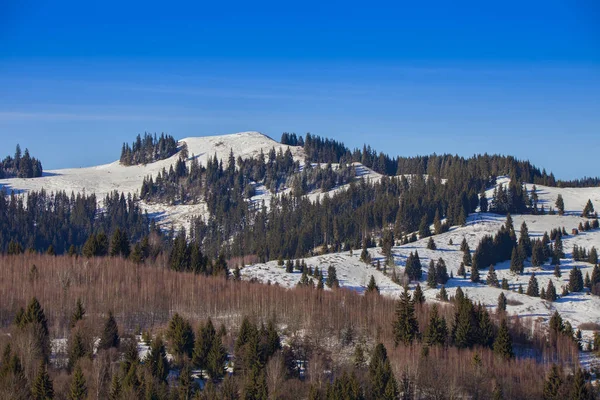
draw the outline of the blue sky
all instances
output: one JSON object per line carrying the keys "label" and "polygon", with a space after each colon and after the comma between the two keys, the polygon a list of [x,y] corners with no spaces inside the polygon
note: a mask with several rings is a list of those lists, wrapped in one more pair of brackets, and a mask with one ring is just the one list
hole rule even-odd
{"label": "blue sky", "polygon": [[497,152],[529,159],[564,179],[600,174],[597,155],[600,150],[600,5],[595,1],[467,2],[356,2],[217,2],[173,3],[145,2],[57,2],[51,1],[0,2],[0,154],[12,153],[17,142],[41,158],[46,169],[102,164],[118,158],[122,143],[145,131],[172,133],[176,138],[257,130],[279,139],[281,132],[312,133],[341,140],[354,147],[367,143],[389,154],[409,155],[450,152],[468,156],[476,153]]}

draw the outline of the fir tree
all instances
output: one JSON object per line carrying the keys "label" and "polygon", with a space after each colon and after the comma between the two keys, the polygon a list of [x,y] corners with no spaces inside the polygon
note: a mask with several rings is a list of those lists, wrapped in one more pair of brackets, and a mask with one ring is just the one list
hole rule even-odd
{"label": "fir tree", "polygon": [[337,271],[335,267],[333,266],[329,266],[328,269],[328,273],[326,281],[326,285],[330,288],[339,288],[339,281],[337,277]]}
{"label": "fir tree", "polygon": [[598,264],[598,255],[597,251],[595,247],[592,247],[589,253],[588,258],[588,263],[593,264]]}
{"label": "fir tree", "polygon": [[207,360],[207,370],[208,374],[213,381],[216,381],[224,376],[225,372],[225,363],[227,359],[227,353],[225,349],[222,344],[221,337],[215,336],[208,355]]}
{"label": "fir tree", "polygon": [[586,384],[584,374],[581,368],[578,368],[574,376],[572,381],[569,399],[572,400],[586,400],[594,397]]}
{"label": "fir tree", "polygon": [[430,288],[437,288],[437,275],[434,261],[430,259],[430,261],[427,278],[427,283]]}
{"label": "fir tree", "polygon": [[499,284],[497,276],[493,265],[490,265],[490,267],[487,275],[486,282],[488,286],[497,287],[499,287]]}
{"label": "fir tree", "polygon": [[593,213],[594,213],[594,208],[592,203],[591,200],[588,199],[588,200],[585,206],[581,215],[582,217],[591,218]]}
{"label": "fir tree", "polygon": [[434,237],[430,237],[427,244],[427,249],[432,250],[436,250],[437,248],[437,247],[433,238]]}
{"label": "fir tree", "polygon": [[543,398],[549,400],[560,400],[560,394],[562,382],[561,374],[560,374],[558,366],[556,364],[552,364],[550,371],[544,383]]}
{"label": "fir tree", "polygon": [[466,274],[465,263],[463,262],[462,261],[457,271],[457,275],[459,276],[463,276],[461,277],[466,278]]}
{"label": "fir tree", "polygon": [[169,365],[168,361],[166,357],[166,352],[165,348],[164,343],[161,337],[157,337],[151,344],[150,349],[144,361],[144,363],[148,368],[149,371],[154,378],[158,379],[159,382],[165,382],[169,372]]}
{"label": "fir tree", "polygon": [[379,294],[379,288],[377,285],[373,275],[371,275],[366,291],[366,293],[374,293]]}
{"label": "fir tree", "polygon": [[447,302],[448,300],[448,295],[444,285],[442,285],[437,297],[440,301],[444,301]]}
{"label": "fir tree", "polygon": [[383,344],[380,343],[376,345],[369,364],[369,373],[372,389],[372,396],[376,399],[396,399],[398,395],[397,385],[386,350]]}
{"label": "fir tree", "polygon": [[503,318],[500,327],[493,346],[494,353],[503,359],[510,360],[513,356],[512,341],[505,318]]}
{"label": "fir tree", "polygon": [[506,297],[503,292],[501,292],[498,298],[498,304],[497,308],[498,312],[505,312],[506,310],[507,305],[507,301]]}
{"label": "fir tree", "polygon": [[505,278],[502,279],[501,288],[504,290],[508,290],[510,289],[509,286],[508,280]]}
{"label": "fir tree", "polygon": [[84,400],[87,396],[87,386],[85,378],[81,369],[79,365],[75,368],[70,387],[69,396],[68,395],[69,400]]}
{"label": "fir tree", "polygon": [[444,260],[440,257],[437,262],[435,267],[436,273],[436,279],[439,284],[446,284],[449,279],[447,271],[447,268]]}
{"label": "fir tree", "polygon": [[535,273],[532,273],[529,281],[526,293],[529,296],[535,297],[539,297],[539,287],[537,278],[535,277]]}
{"label": "fir tree", "polygon": [[556,207],[560,216],[564,215],[564,210],[565,212],[564,206],[564,202],[563,198],[561,194],[558,194],[555,204]]}
{"label": "fir tree", "polygon": [[216,333],[215,329],[210,318],[205,325],[201,325],[199,329],[195,339],[193,352],[192,357],[192,361],[193,365],[201,369],[205,369],[207,365],[208,355],[212,346]]}
{"label": "fir tree", "polygon": [[559,264],[556,264],[554,268],[554,276],[558,278],[560,278],[562,276],[560,266]]}
{"label": "fir tree", "polygon": [[118,373],[114,373],[112,378],[111,385],[109,392],[109,400],[120,400],[122,396],[123,390],[121,379]]}
{"label": "fir tree", "polygon": [[101,349],[108,349],[112,347],[118,347],[120,341],[117,324],[112,312],[113,311],[109,311],[109,314],[104,326],[100,340],[99,347]]}
{"label": "fir tree", "polygon": [[424,333],[424,338],[425,342],[428,346],[443,345],[446,341],[448,335],[448,331],[445,319],[438,315],[438,310],[437,305],[434,304],[431,309],[430,316],[429,324],[426,329]]}
{"label": "fir tree", "polygon": [[32,386],[31,393],[33,400],[49,400],[54,398],[54,393],[53,384],[47,372],[46,366],[44,362],[45,361],[41,361],[34,381]]}
{"label": "fir tree", "polygon": [[583,291],[584,286],[583,277],[581,271],[577,266],[573,266],[569,276],[569,291],[572,292],[579,292]]}
{"label": "fir tree", "polygon": [[524,251],[525,257],[531,256],[532,248],[531,241],[529,235],[528,228],[526,222],[524,221],[521,226],[518,244],[522,247]]}
{"label": "fir tree", "polygon": [[172,351],[177,357],[181,358],[184,356],[191,358],[194,347],[194,334],[191,326],[189,322],[183,318],[176,312],[169,323],[167,333],[167,337],[170,341]]}
{"label": "fir tree", "polygon": [[69,342],[68,363],[67,370],[71,371],[76,364],[78,360],[86,356],[87,352],[80,331],[76,331]]}
{"label": "fir tree", "polygon": [[83,320],[83,319],[85,315],[85,309],[82,302],[80,298],[77,299],[77,300],[75,309],[71,317],[70,323],[70,327],[72,328],[76,325],[78,321]]}
{"label": "fir tree", "polygon": [[425,301],[425,297],[421,287],[419,283],[418,282],[413,293],[413,299],[415,304],[423,304]]}
{"label": "fir tree", "polygon": [[406,286],[397,303],[396,308],[396,318],[393,326],[394,336],[394,340],[396,347],[400,342],[407,346],[411,344],[413,340],[417,338],[419,331],[417,319],[416,320],[414,305],[411,299],[411,296],[408,290]]}
{"label": "fir tree", "polygon": [[557,295],[555,287],[552,281],[553,280],[549,280],[546,291],[546,295],[545,299],[548,301],[556,301],[557,297]]}
{"label": "fir tree", "polygon": [[[478,283],[480,280],[480,276],[479,271],[477,267],[477,263],[475,262],[474,262],[472,267],[471,268],[471,281],[475,283]],[[476,260],[476,257],[473,259]]]}

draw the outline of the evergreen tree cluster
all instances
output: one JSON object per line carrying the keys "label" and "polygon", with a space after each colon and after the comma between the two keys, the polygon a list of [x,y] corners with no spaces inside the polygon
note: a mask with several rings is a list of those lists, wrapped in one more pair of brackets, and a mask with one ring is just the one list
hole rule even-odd
{"label": "evergreen tree cluster", "polygon": [[153,135],[145,132],[143,137],[138,134],[135,141],[130,145],[127,143],[123,143],[120,159],[121,164],[129,166],[133,165],[146,164],[165,159],[170,157],[177,152],[177,141],[170,135],[161,134],[158,138],[156,133]]}
{"label": "evergreen tree cluster", "polygon": [[302,135],[298,135],[295,133],[290,133],[284,132],[281,136],[280,143],[284,145],[294,146],[298,146],[303,147],[304,145],[304,139]]}
{"label": "evergreen tree cluster", "polygon": [[20,178],[30,178],[41,177],[43,172],[41,161],[31,156],[28,149],[25,149],[23,154],[19,145],[17,144],[14,157],[8,156],[4,158],[4,160],[0,161],[0,179],[13,178],[15,177]]}
{"label": "evergreen tree cluster", "polygon": [[[135,242],[156,229],[147,215],[141,211],[135,196],[125,196],[116,192],[108,194],[104,200],[103,209],[98,209],[96,195],[71,194],[69,197],[65,192],[49,193],[42,189],[40,192],[34,191],[29,192],[26,200],[12,193],[9,197],[5,191],[0,191],[0,248],[1,252],[19,253],[29,248],[39,252],[45,252],[51,248],[53,254],[74,253],[80,252],[90,237],[94,237],[89,247],[93,248],[90,255],[105,255],[113,251],[127,257],[127,242]],[[119,237],[111,249],[108,235],[114,234],[119,230]]]}

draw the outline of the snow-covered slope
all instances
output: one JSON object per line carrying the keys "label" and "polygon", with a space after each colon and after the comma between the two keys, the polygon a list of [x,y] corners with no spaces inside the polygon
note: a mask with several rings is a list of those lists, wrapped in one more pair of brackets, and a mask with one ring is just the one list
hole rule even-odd
{"label": "snow-covered slope", "polygon": [[[95,193],[100,203],[108,193],[116,190],[125,193],[132,193],[139,192],[144,177],[151,175],[156,176],[163,168],[167,169],[177,161],[179,153],[167,159],[144,165],[124,166],[118,161],[108,164],[93,167],[52,170],[45,171],[43,176],[39,178],[26,179],[16,178],[0,180],[0,187],[5,187],[9,193],[12,189],[17,193],[26,193],[31,190],[39,190],[44,189],[49,192],[61,191],[90,194]],[[257,156],[262,150],[266,155],[271,148],[284,151],[289,147],[295,160],[304,163],[304,150],[300,147],[283,145],[265,135],[258,132],[242,132],[226,135],[185,138],[179,141],[179,145],[187,144],[190,161],[192,156],[197,158],[202,165],[206,165],[208,158],[216,156],[226,164],[231,150],[236,157],[248,158]],[[173,223],[178,226],[186,224],[192,216],[205,214],[206,210],[205,204],[177,206],[158,204],[148,204],[142,203],[142,207],[165,223]]]}
{"label": "snow-covered slope", "polygon": [[[575,262],[570,254],[574,245],[589,249],[593,246],[600,250],[600,229],[564,237],[563,242],[566,259],[561,260],[562,277],[554,277],[554,268],[550,263],[536,269],[527,264],[523,275],[514,275],[509,270],[510,261],[498,264],[495,268],[499,281],[507,278],[511,291],[504,291],[509,300],[508,313],[538,319],[544,324],[556,309],[576,328],[587,322],[600,324],[600,297],[575,292],[554,302],[516,293],[520,284],[526,290],[531,273],[535,272],[540,288],[545,288],[551,279],[559,295],[563,287],[568,285],[569,272],[575,264],[581,268],[583,275],[592,272],[593,265],[583,262]],[[399,276],[403,273],[406,259],[411,252],[418,251],[424,270],[421,285],[428,300],[435,301],[440,289],[427,288],[426,282],[428,261],[443,258],[450,273],[455,276],[445,285],[449,295],[453,295],[459,285],[472,299],[492,308],[496,308],[498,296],[503,290],[485,285],[487,270],[481,270],[481,283],[475,284],[470,281],[470,275],[465,279],[458,276],[457,271],[464,255],[460,250],[460,244],[464,237],[473,251],[484,235],[495,234],[505,221],[504,217],[492,214],[477,213],[470,215],[466,227],[454,227],[448,232],[433,237],[438,250],[427,250],[427,238],[405,245],[393,247],[394,260]],[[539,237],[554,228],[563,227],[569,232],[585,219],[578,217],[589,197],[597,208],[600,204],[600,188],[553,188],[537,185],[537,191],[541,204],[553,205],[559,192],[564,198],[566,212],[564,216],[552,215],[512,215],[517,234],[523,221],[528,225],[530,236]],[[374,262],[369,266],[359,260],[360,251],[321,255],[305,259],[307,265],[319,268],[325,272],[330,265],[336,267],[341,286],[362,291],[373,274],[382,294],[394,297],[398,296],[402,288],[390,280],[391,271],[385,274],[375,268],[376,260],[385,261],[380,248],[368,249]],[[247,279],[254,278],[264,282],[276,283],[286,287],[294,287],[302,277],[298,271],[291,274],[285,272],[285,267],[278,267],[276,261],[244,267],[241,274]],[[590,339],[594,332],[583,330],[584,338]]]}

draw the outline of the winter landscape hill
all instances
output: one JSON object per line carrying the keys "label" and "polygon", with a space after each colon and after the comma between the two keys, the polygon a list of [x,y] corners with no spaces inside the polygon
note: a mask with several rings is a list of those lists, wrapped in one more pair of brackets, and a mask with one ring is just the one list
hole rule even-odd
{"label": "winter landscape hill", "polygon": [[[535,267],[526,262],[524,274],[516,275],[509,271],[510,261],[499,263],[495,268],[498,280],[508,280],[509,290],[489,286],[485,284],[487,268],[481,271],[481,283],[472,283],[468,276],[460,277],[459,268],[464,256],[459,247],[464,238],[473,251],[483,236],[495,234],[505,222],[505,217],[496,214],[475,212],[469,216],[465,226],[452,226],[449,231],[434,236],[436,250],[428,249],[428,239],[424,238],[408,244],[395,243],[392,249],[394,267],[376,269],[376,265],[386,263],[380,246],[368,249],[372,261],[368,264],[360,260],[360,249],[313,256],[304,259],[309,267],[317,267],[326,274],[330,266],[335,266],[340,285],[360,292],[364,291],[372,275],[382,294],[396,298],[402,292],[402,286],[392,280],[392,272],[395,267],[397,275],[402,275],[409,254],[418,251],[425,272],[430,261],[444,259],[449,274],[453,276],[444,287],[450,297],[459,286],[473,300],[484,304],[491,309],[496,308],[499,294],[506,293],[509,313],[532,319],[545,326],[555,309],[576,328],[581,327],[584,337],[589,340],[600,322],[600,298],[583,292],[570,294],[552,302],[518,293],[519,286],[526,290],[531,272],[536,274],[540,288],[545,288],[551,280],[559,293],[568,286],[569,272],[576,264],[584,275],[592,275],[593,265],[582,261],[575,261],[572,256],[573,247],[600,248],[600,230],[596,229],[571,235],[572,230],[587,220],[580,215],[587,201],[600,205],[600,188],[562,188],[537,185],[538,205],[548,210],[553,207],[558,195],[562,195],[565,207],[564,215],[512,215],[516,232],[524,221],[532,238],[538,238],[556,228],[565,228],[569,235],[563,238],[565,257],[561,262],[562,277],[554,276],[554,266],[548,263]],[[0,180],[0,185],[9,191],[24,194],[31,190],[62,191],[97,195],[100,205],[107,194],[114,191],[133,194],[139,192],[143,179],[148,176],[154,176],[164,169],[168,170],[179,159],[179,152],[169,158],[144,165],[124,166],[119,161],[94,167],[44,171],[43,177],[27,179],[16,178]],[[243,132],[226,135],[184,138],[178,142],[179,149],[186,145],[189,154],[188,165],[194,157],[202,166],[215,156],[226,164],[231,151],[236,157],[249,158],[275,151],[290,149],[294,159],[303,168],[306,156],[302,147],[283,145],[259,132]],[[180,204],[142,203],[141,207],[159,220],[165,229],[171,225],[188,227],[191,217],[209,213],[204,203],[190,205]],[[241,272],[244,278],[294,288],[303,275],[297,271],[290,273],[276,261],[244,265]],[[256,182],[256,193],[249,201],[268,205],[275,194]],[[383,176],[356,162],[356,179],[379,181]],[[438,301],[440,289],[426,287],[427,273],[423,273],[421,285],[428,301]],[[314,201],[325,196],[320,189],[304,195]],[[332,196],[348,188],[348,184],[331,189],[326,195]],[[496,185],[508,185],[509,177],[498,177]],[[489,187],[486,193],[488,198],[492,197],[495,188]],[[524,181],[531,193],[534,186]],[[291,188],[284,188],[281,193],[289,192]]]}

